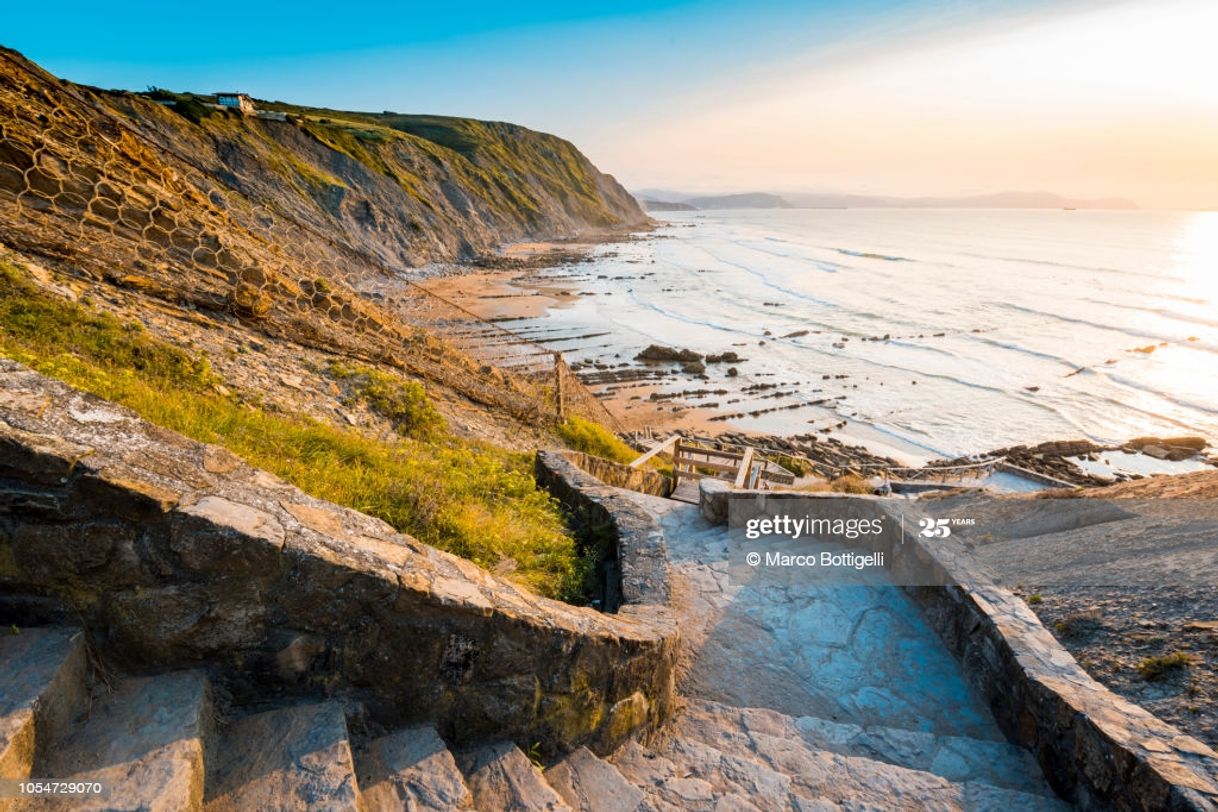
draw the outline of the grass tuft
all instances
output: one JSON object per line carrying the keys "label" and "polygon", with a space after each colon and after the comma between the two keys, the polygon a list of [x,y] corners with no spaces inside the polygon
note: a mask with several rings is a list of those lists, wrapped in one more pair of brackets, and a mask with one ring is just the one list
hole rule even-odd
{"label": "grass tuft", "polygon": [[1180,651],[1176,651],[1169,654],[1152,656],[1145,658],[1138,663],[1137,668],[1138,672],[1146,681],[1158,681],[1172,672],[1185,669],[1192,665],[1197,660],[1193,655]]}
{"label": "grass tuft", "polygon": [[333,362],[327,371],[331,377],[348,383],[353,391],[347,403],[363,402],[374,412],[389,420],[400,434],[420,439],[437,437],[445,428],[445,421],[428,397],[423,386],[417,382],[404,380],[399,377],[370,367]]}
{"label": "grass tuft", "polygon": [[577,416],[570,416],[556,428],[557,435],[568,448],[622,463],[630,463],[640,455],[605,426]]}

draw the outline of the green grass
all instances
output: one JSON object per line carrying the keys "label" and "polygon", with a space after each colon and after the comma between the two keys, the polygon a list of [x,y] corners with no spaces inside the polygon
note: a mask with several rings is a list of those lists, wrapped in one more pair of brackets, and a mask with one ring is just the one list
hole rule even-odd
{"label": "green grass", "polygon": [[483,444],[459,440],[445,433],[438,415],[409,382],[349,368],[357,396],[403,425],[404,437],[386,442],[299,415],[267,412],[216,391],[218,380],[206,361],[149,335],[142,327],[40,291],[20,268],[0,261],[0,355],[13,358],[45,374],[133,409],[147,420],[200,441],[223,445],[255,466],[273,472],[312,495],[380,517],[400,531],[502,573],[548,596],[580,601],[591,561],[581,556],[554,500],[537,489],[531,473],[531,456]]}
{"label": "green grass", "polygon": [[445,422],[428,397],[423,386],[415,381],[406,381],[397,376],[366,366],[332,362],[327,371],[332,378],[349,383],[352,392],[347,400],[349,405],[363,403],[376,413],[389,420],[399,433],[418,439],[436,438],[445,428]]}
{"label": "green grass", "polygon": [[623,463],[630,463],[640,455],[607,428],[599,424],[577,416],[571,416],[555,428],[559,438],[568,448]]}

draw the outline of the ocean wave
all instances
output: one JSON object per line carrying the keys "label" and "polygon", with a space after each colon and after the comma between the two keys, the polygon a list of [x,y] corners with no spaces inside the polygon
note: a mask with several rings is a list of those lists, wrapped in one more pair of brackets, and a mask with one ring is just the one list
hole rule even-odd
{"label": "ocean wave", "polygon": [[958,354],[949,350],[927,344],[920,344],[913,341],[901,339],[890,339],[884,342],[879,342],[883,345],[893,346],[941,355],[954,359],[958,359]]}
{"label": "ocean wave", "polygon": [[915,262],[912,258],[892,255],[887,255],[871,252],[865,252],[837,247],[833,249],[844,255],[862,258],[877,259],[893,262]]}
{"label": "ocean wave", "polygon": [[1158,308],[1112,302],[1101,302],[1091,299],[1083,300],[1124,310],[1144,313],[1161,317],[1167,319],[1202,326],[1218,328],[1218,319],[1208,318],[1165,308]]}
{"label": "ocean wave", "polygon": [[[1166,391],[1121,375],[1108,372],[1106,376],[1108,380],[1131,389],[1153,395],[1168,403],[1187,411],[1218,415],[1218,405],[1185,399]],[[1126,408],[1139,408],[1124,401],[1116,401]],[[1166,415],[1149,412],[1147,413],[1166,418]]]}
{"label": "ocean wave", "polygon": [[756,337],[760,334],[755,334],[742,330],[738,327],[719,323],[714,321],[687,316],[662,307],[651,302],[643,300],[632,293],[631,297],[634,302],[641,307],[652,311],[667,318],[687,324],[702,326],[719,331],[732,333],[744,336]]}
{"label": "ocean wave", "polygon": [[[737,246],[764,254],[798,262],[804,267],[811,266],[824,273],[836,273],[850,267],[839,263],[833,262],[812,256],[808,251],[811,246],[804,244],[798,244],[803,251],[796,250],[780,251],[769,250],[765,246],[752,239],[730,241]],[[764,242],[776,242],[786,245],[794,245],[793,241],[772,237],[765,237]]]}
{"label": "ocean wave", "polygon": [[1099,322],[1075,316],[1071,316],[1007,302],[991,302],[990,304],[999,308],[1013,310],[1067,323],[1076,324],[1121,334],[1135,340],[1145,339],[1158,343],[1165,343],[1186,346],[1191,349],[1212,353],[1218,353],[1218,349],[1203,342],[1189,342],[1185,344],[1178,335],[1167,335],[1160,332],[1152,332],[1127,328]]}
{"label": "ocean wave", "polygon": [[1037,259],[1026,257],[1016,257],[970,252],[960,252],[960,255],[981,259],[993,260],[1092,272],[1106,273],[1152,279],[1164,279],[1182,281],[1177,277],[1164,277],[1151,273],[1111,267],[1107,266],[1090,266],[1058,261]]}
{"label": "ocean wave", "polygon": [[833,309],[840,309],[839,304],[812,295],[802,291],[778,284],[769,279],[763,272],[754,269],[745,264],[720,257],[710,252],[717,261],[738,269],[761,280],[762,284],[766,287],[799,299],[817,304],[823,307]]}
{"label": "ocean wave", "polygon": [[953,451],[941,446],[933,445],[929,439],[930,433],[913,425],[903,425],[891,423],[886,423],[879,419],[869,420],[862,420],[848,417],[838,410],[839,417],[864,425],[879,433],[938,457],[950,457],[955,455]]}
{"label": "ocean wave", "polygon": [[981,343],[1048,361],[1053,362],[1069,369],[1078,369],[1083,365],[1052,353],[1031,349],[1020,344],[978,335],[973,337]]}

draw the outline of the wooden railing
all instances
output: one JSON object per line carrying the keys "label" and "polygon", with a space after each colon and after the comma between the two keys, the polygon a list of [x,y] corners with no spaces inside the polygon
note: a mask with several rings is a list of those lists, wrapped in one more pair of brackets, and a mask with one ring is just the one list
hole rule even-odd
{"label": "wooden railing", "polygon": [[795,474],[759,454],[754,448],[747,446],[729,446],[713,441],[683,438],[675,438],[672,447],[674,479],[674,491],[681,479],[700,479],[708,476],[733,482],[734,487],[746,489],[764,487],[764,483],[794,484]]}

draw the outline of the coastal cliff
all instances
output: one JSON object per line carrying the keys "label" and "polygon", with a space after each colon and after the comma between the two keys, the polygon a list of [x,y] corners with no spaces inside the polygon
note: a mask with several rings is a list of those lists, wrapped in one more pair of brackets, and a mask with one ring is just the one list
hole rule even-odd
{"label": "coastal cliff", "polygon": [[[0,115],[4,131],[4,189],[33,194],[22,202],[39,211],[38,195],[64,203],[54,192],[78,196],[76,214],[89,223],[99,212],[82,186],[92,178],[90,141],[73,137],[73,127],[95,129],[110,142],[130,144],[131,174],[117,180],[109,195],[120,198],[148,177],[158,178],[184,161],[201,174],[184,178],[202,198],[179,195],[183,213],[212,204],[243,222],[242,212],[225,207],[221,197],[236,192],[261,208],[252,225],[263,225],[269,213],[317,232],[297,234],[305,241],[335,241],[368,254],[391,268],[469,259],[514,240],[563,238],[595,230],[631,228],[648,221],[636,202],[612,177],[601,172],[567,140],[512,124],[432,116],[344,112],[257,101],[258,114],[244,114],[212,107],[213,97],[157,90],[141,94],[84,87],[55,78],[13,51],[0,51],[0,71],[4,100]],[[5,231],[20,225],[4,218]]]}

